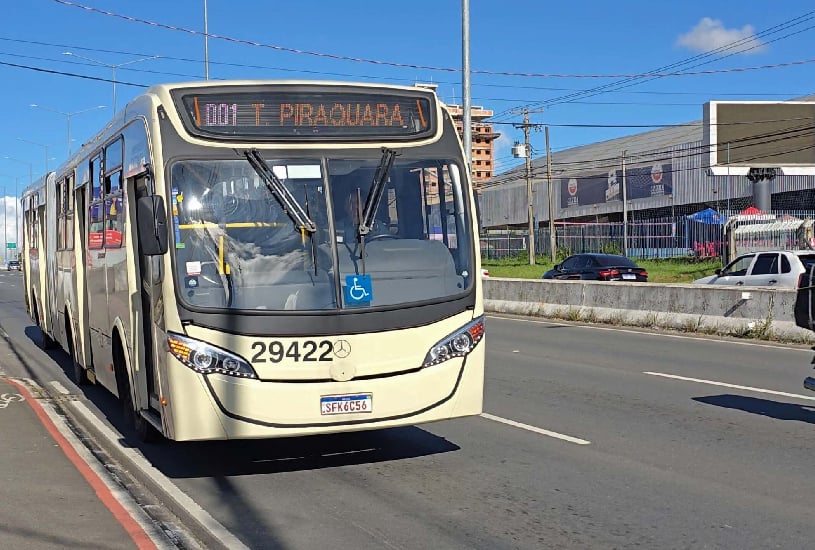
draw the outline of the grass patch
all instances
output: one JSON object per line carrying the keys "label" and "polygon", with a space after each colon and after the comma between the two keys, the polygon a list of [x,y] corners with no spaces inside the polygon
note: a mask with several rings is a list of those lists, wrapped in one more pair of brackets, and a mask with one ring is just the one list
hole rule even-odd
{"label": "grass patch", "polygon": [[[659,283],[689,283],[696,279],[713,274],[715,269],[721,267],[721,262],[717,260],[707,260],[699,261],[690,258],[686,259],[646,260],[635,262],[649,272],[649,281]],[[543,273],[552,267],[553,263],[547,258],[538,256],[534,265],[529,265],[528,258],[525,254],[523,257],[507,258],[498,260],[482,259],[482,266],[490,271],[490,277],[539,279]]]}
{"label": "grass patch", "polygon": [[668,260],[643,260],[636,263],[648,271],[650,282],[665,283],[689,283],[696,279],[714,274],[715,269],[723,266],[719,260],[701,260],[670,259]]}

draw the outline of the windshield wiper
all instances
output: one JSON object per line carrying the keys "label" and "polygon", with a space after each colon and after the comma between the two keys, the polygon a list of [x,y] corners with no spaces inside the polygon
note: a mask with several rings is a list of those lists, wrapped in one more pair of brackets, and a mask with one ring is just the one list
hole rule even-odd
{"label": "windshield wiper", "polygon": [[392,149],[382,148],[383,152],[379,166],[376,170],[372,184],[366,199],[361,221],[358,231],[359,236],[363,236],[369,233],[373,228],[375,217],[385,186],[390,171],[397,155],[396,151]]}
{"label": "windshield wiper", "polygon": [[244,152],[248,162],[265,183],[277,201],[299,230],[314,233],[317,228],[315,223],[310,218],[307,213],[280,179],[275,175],[273,171],[266,163],[257,149],[251,149]]}

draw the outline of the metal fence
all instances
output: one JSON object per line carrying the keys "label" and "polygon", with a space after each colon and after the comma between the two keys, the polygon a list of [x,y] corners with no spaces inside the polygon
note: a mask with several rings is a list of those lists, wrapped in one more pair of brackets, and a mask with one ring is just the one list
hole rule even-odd
{"label": "metal fence", "polygon": [[[632,258],[656,259],[688,257],[711,258],[731,256],[729,248],[734,247],[733,252],[740,252],[757,246],[770,247],[775,249],[796,248],[807,245],[791,228],[800,226],[803,220],[815,218],[815,212],[776,213],[772,215],[746,216],[735,213],[716,213],[705,216],[681,216],[641,221],[629,221],[625,230],[622,222],[605,222],[585,223],[555,222],[557,257],[562,258],[571,254],[591,252],[600,253],[625,254]],[[484,259],[500,259],[528,255],[528,232],[524,230],[507,229],[485,231],[481,236],[481,252]],[[536,254],[547,257],[551,254],[548,228],[538,228],[535,232]],[[753,230],[749,231],[742,230],[731,239],[727,232],[754,224],[766,225],[766,231]]]}

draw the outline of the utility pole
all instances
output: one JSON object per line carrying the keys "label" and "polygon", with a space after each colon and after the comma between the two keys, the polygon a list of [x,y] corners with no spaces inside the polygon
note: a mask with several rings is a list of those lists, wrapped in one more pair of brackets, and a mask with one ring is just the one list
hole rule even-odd
{"label": "utility pole", "polygon": [[[531,111],[527,108],[523,108],[521,111],[515,110],[510,111],[514,114],[523,113],[523,124],[512,124],[517,128],[522,128],[524,132],[525,140],[522,153],[525,157],[525,176],[527,187],[527,205],[528,227],[529,253],[529,265],[535,265],[535,239],[534,208],[532,178],[532,151],[530,141],[530,129],[533,128],[539,129],[540,124],[532,124],[529,120],[529,114],[535,112],[542,112],[542,110]],[[516,141],[516,145],[513,149],[513,155],[517,158],[521,158],[521,152],[516,150],[522,148]]]}
{"label": "utility pole", "polygon": [[524,118],[523,127],[525,142],[525,146],[526,160],[525,158],[526,172],[527,202],[529,254],[529,265],[535,265],[535,238],[534,215],[534,209],[532,183],[532,161],[531,156],[530,133],[529,113],[528,109],[524,108],[523,113]]}
{"label": "utility pole", "polygon": [[472,177],[472,123],[471,100],[471,72],[470,63],[469,0],[462,0],[462,90],[463,128],[462,139],[464,147],[467,169]]}
{"label": "utility pole", "polygon": [[20,248],[20,243],[18,221],[19,216],[18,207],[20,204],[20,198],[18,188],[18,179],[19,178],[15,177],[15,204],[14,227],[14,237],[17,244],[17,248],[15,250],[15,259],[19,260]]}
{"label": "utility pole", "polygon": [[626,155],[627,151],[623,149],[621,157],[622,183],[623,214],[623,252],[624,256],[628,257],[628,227],[627,204],[626,166]]}
{"label": "utility pole", "polygon": [[545,130],[547,173],[548,206],[549,222],[550,246],[551,262],[556,263],[557,252],[556,249],[556,237],[554,219],[554,192],[552,178],[552,173],[551,154],[549,136],[549,129],[546,125]]}
{"label": "utility pole", "polygon": [[203,4],[204,12],[204,58],[205,76],[205,80],[209,81],[209,60],[208,37],[208,17],[207,0],[204,0]]}

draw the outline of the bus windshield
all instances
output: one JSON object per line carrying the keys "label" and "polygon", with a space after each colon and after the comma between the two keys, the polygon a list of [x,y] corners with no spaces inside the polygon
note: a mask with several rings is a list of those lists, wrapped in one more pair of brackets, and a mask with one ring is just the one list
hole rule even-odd
{"label": "bus windshield", "polygon": [[[341,309],[360,309],[445,299],[466,292],[473,283],[473,257],[469,215],[461,167],[450,160],[396,158],[382,178],[382,152],[372,151],[369,158],[322,158],[300,159],[274,158],[261,150],[261,168],[247,160],[180,160],[171,165],[171,180],[175,275],[181,299],[192,308],[220,310],[317,311]],[[275,193],[281,183],[284,193],[313,224],[313,232],[294,222],[289,210]],[[360,230],[364,212],[369,212],[370,223]]]}

